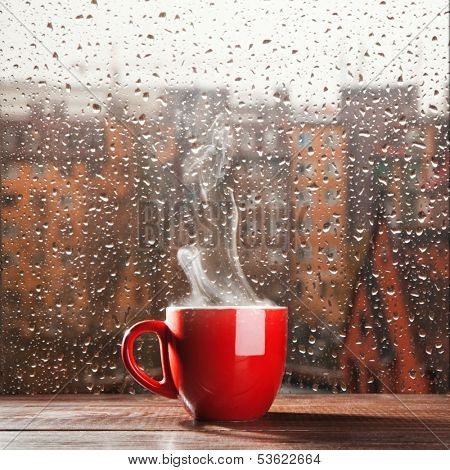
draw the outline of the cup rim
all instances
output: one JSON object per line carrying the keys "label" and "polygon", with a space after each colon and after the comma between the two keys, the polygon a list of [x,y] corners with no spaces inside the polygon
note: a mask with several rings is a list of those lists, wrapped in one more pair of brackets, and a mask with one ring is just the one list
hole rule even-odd
{"label": "cup rim", "polygon": [[255,305],[249,306],[251,305],[245,306],[234,305],[220,306],[199,306],[182,305],[178,306],[170,306],[166,307],[166,311],[179,310],[242,310],[249,309],[256,310],[254,309],[267,310],[275,310],[286,309],[289,308],[285,306],[271,305]]}

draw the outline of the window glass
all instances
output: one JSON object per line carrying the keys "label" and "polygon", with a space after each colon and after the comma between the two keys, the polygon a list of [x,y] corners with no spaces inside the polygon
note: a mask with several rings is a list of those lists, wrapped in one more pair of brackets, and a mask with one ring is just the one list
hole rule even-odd
{"label": "window glass", "polygon": [[[335,2],[223,1],[207,5],[199,0],[166,2],[120,1],[63,2],[11,2],[2,12],[0,90],[0,198],[1,220],[0,393],[139,393],[143,390],[127,375],[120,360],[120,343],[126,328],[144,318],[165,319],[165,308],[187,295],[191,287],[176,258],[179,248],[201,242],[212,248],[232,239],[226,227],[235,227],[240,268],[257,296],[289,308],[289,332],[284,387],[294,392],[447,392],[449,354],[448,331],[448,6],[427,0],[386,2],[357,1]],[[158,342],[142,336],[135,352],[147,372],[161,375]],[[200,180],[205,194],[215,194],[213,204],[203,204],[190,188]],[[237,209],[237,221],[228,217],[231,190]],[[220,184],[208,186],[211,177]]]}

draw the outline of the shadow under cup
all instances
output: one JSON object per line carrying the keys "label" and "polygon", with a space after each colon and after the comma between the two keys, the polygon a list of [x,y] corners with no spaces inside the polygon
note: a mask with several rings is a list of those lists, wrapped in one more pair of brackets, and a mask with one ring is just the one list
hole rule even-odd
{"label": "shadow under cup", "polygon": [[[204,420],[249,420],[258,418],[268,411],[280,387],[285,365],[287,334],[287,307],[205,307],[199,308],[171,307],[166,310],[166,322],[148,320],[137,324],[126,332],[122,347],[122,355],[126,368],[140,384],[151,390],[171,398],[179,396],[194,418]],[[164,378],[160,383],[147,376],[135,363],[133,355],[133,344],[138,335],[151,330],[160,337],[161,355]]]}

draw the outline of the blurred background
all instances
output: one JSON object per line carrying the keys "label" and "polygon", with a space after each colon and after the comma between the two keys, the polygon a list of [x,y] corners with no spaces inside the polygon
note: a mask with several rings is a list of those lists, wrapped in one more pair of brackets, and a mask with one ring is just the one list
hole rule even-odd
{"label": "blurred background", "polygon": [[[120,345],[125,327],[145,318],[163,319],[165,307],[183,297],[190,289],[175,257],[179,246],[195,241],[192,206],[184,172],[185,159],[205,142],[207,131],[218,114],[225,113],[234,125],[230,148],[233,163],[227,183],[234,191],[240,214],[238,246],[241,264],[256,292],[290,309],[289,339],[284,390],[291,393],[447,393],[449,384],[448,301],[448,8],[446,2],[362,1],[333,2],[249,1],[133,2],[133,6],[105,0],[71,2],[0,2],[2,69],[0,73],[1,281],[0,340],[0,393],[139,393],[143,391],[125,372],[120,361]],[[141,338],[137,352],[146,371],[160,375],[159,348],[155,338]]]}

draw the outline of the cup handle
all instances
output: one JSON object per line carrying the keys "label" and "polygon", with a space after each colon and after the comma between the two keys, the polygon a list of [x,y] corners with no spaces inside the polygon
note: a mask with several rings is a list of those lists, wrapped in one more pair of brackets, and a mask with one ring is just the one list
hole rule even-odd
{"label": "cup handle", "polygon": [[[177,398],[178,394],[172,378],[168,355],[168,340],[170,333],[169,329],[163,321],[145,320],[134,325],[126,331],[123,340],[121,349],[122,359],[125,366],[128,371],[139,384],[153,392],[169,398]],[[133,348],[135,341],[141,334],[151,332],[155,333],[158,337],[160,345],[161,359],[163,374],[163,379],[158,381],[150,377],[137,365],[134,355]]]}

